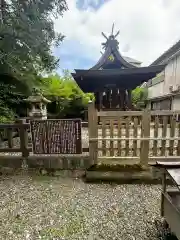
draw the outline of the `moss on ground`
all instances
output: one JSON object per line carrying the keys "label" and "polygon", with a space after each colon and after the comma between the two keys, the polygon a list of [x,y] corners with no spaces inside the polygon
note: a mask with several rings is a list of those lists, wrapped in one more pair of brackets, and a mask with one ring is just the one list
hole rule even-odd
{"label": "moss on ground", "polygon": [[145,169],[139,164],[128,165],[127,163],[127,165],[115,164],[114,165],[110,164],[97,164],[92,166],[87,170],[90,171],[110,171],[129,172],[144,171]]}
{"label": "moss on ground", "polygon": [[64,224],[61,226],[51,226],[47,227],[44,229],[40,231],[40,235],[42,239],[66,238],[71,237],[81,232],[85,229],[85,220],[83,216],[83,215],[79,214],[81,215],[75,216],[72,215],[70,220],[65,224]]}

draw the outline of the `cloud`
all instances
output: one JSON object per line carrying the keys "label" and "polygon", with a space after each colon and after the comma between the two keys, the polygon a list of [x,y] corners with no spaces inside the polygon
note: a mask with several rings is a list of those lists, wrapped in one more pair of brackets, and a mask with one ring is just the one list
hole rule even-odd
{"label": "cloud", "polygon": [[[120,33],[118,37],[119,42],[119,46],[121,53],[141,61],[144,65],[148,65],[180,38],[180,1],[178,0],[127,0],[126,1],[122,0],[81,0],[83,8],[78,8],[76,0],[67,0],[69,10],[64,14],[63,18],[60,18],[55,21],[55,29],[67,37],[60,47],[59,54],[64,50],[68,54],[70,53],[72,63],[78,60],[82,64],[74,64],[74,68],[80,65],[83,67],[83,63],[80,58],[86,58],[97,62],[100,56],[101,43],[105,40],[101,34],[102,30],[107,35],[109,35],[111,31],[112,23],[115,22],[115,31],[120,30]],[[79,47],[72,51],[74,47],[74,41]],[[67,49],[67,43],[69,44]]]}

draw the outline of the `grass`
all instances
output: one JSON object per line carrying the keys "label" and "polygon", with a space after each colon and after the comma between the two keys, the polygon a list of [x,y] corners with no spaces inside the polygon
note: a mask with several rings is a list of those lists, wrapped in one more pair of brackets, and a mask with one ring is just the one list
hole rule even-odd
{"label": "grass", "polygon": [[58,227],[59,226],[53,227],[48,227],[40,231],[40,235],[43,239],[60,238],[58,237],[64,238],[71,237],[76,234],[77,234],[83,230],[84,226],[84,218],[78,217],[71,219],[68,223],[63,225],[64,226]]}
{"label": "grass", "polygon": [[110,171],[123,172],[127,172],[125,171],[129,172],[142,171],[144,170],[142,166],[139,164],[127,165],[126,163],[125,165],[119,164],[105,164],[101,163],[103,164],[97,164],[92,166],[87,170],[90,171]]}

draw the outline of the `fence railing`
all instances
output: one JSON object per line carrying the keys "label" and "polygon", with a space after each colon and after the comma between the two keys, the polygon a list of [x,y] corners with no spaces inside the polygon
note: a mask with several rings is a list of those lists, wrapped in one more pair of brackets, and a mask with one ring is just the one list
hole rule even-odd
{"label": "fence railing", "polygon": [[142,165],[147,165],[149,159],[153,159],[163,157],[173,157],[180,158],[180,111],[150,111],[146,110],[142,111],[102,111],[98,112],[95,108],[94,103],[89,103],[89,126],[90,156],[94,163],[99,159],[111,160],[126,159],[136,159],[140,161]]}
{"label": "fence railing", "polygon": [[[0,128],[1,142],[0,152],[6,153],[11,152],[22,153],[23,158],[24,157],[27,157],[32,148],[28,147],[28,134],[29,124],[22,121],[17,122],[19,123],[7,124],[0,124]],[[19,137],[19,146],[15,145],[13,140],[15,136],[14,135],[20,136]],[[4,141],[2,140],[7,140],[7,146],[4,146]]]}
{"label": "fence railing", "polygon": [[[127,159],[140,161],[141,165],[147,165],[149,159],[154,159],[162,157],[176,158],[180,158],[180,111],[134,111],[130,112],[126,111],[103,111],[98,112],[92,102],[88,109],[88,122],[81,122],[82,133],[84,130],[87,144],[84,145],[84,135],[81,140],[82,149],[82,153],[89,153],[92,164],[97,162],[98,159],[104,159],[109,161],[114,160],[125,160]],[[21,153],[23,157],[28,157],[33,150],[32,143],[29,138],[30,127],[30,123],[27,123],[22,120],[17,123],[11,124],[0,124],[0,136],[2,132],[7,143],[5,145],[1,140],[0,153],[13,153],[11,152]],[[19,140],[18,146],[15,146],[13,139],[14,139],[14,135],[18,136]],[[52,141],[58,141],[58,139],[52,138]]]}
{"label": "fence railing", "polygon": [[[15,123],[9,124],[0,124],[0,150],[1,156],[4,152],[6,156],[8,152],[9,154],[16,153],[13,155],[22,155],[23,157],[27,157],[31,154],[29,153],[36,154],[36,150],[33,145],[41,144],[42,144],[44,148],[46,147],[47,143],[45,137],[44,139],[44,135],[48,138],[49,142],[53,141],[55,146],[59,141],[60,146],[62,143],[62,139],[58,139],[60,138],[60,134],[58,132],[58,124],[56,124],[56,130],[54,126],[55,125],[51,126],[50,124],[51,129],[49,134],[46,124],[42,121],[42,122],[41,126],[37,125],[37,135],[35,129],[33,129],[34,133],[31,132],[31,122],[30,120],[26,121],[24,118],[23,120],[19,120]],[[74,141],[75,145],[79,145],[74,147],[78,149],[78,153],[80,154],[89,153],[89,146],[86,144],[85,148],[84,146],[81,137],[82,137],[80,132],[79,135],[80,139],[78,141]],[[72,152],[69,145],[69,141],[68,141],[66,152],[66,154],[71,154]],[[81,124],[81,128],[88,128],[88,122],[82,122]],[[63,134],[66,134],[66,129],[64,129]],[[56,134],[57,132],[59,136],[51,136]],[[43,124],[44,124],[44,129],[44,130],[41,129]],[[68,134],[69,132],[69,127],[67,130]],[[52,128],[54,131],[54,133],[52,133]],[[33,134],[34,134],[35,137],[33,139]],[[54,124],[55,120],[53,120],[53,124]],[[46,134],[45,134],[45,130],[47,130]],[[58,150],[60,149],[56,149],[54,150]],[[62,128],[61,131],[62,133]],[[43,131],[38,131],[41,130]],[[44,134],[43,136],[42,133]],[[68,139],[71,140],[73,139]],[[34,140],[34,144],[33,143]]]}

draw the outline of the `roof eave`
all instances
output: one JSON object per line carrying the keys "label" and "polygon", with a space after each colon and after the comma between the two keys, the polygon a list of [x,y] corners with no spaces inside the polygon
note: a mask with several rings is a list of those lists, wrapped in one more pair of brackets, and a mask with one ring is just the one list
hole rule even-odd
{"label": "roof eave", "polygon": [[180,55],[180,40],[176,43],[166,51],[152,63],[151,64],[151,65],[155,65],[163,63],[164,60],[165,64],[168,60],[170,58],[178,52],[179,52]]}
{"label": "roof eave", "polygon": [[100,75],[110,75],[125,74],[135,74],[141,72],[155,72],[159,73],[164,70],[164,69],[166,65],[153,65],[155,66],[143,67],[136,67],[125,69],[115,69],[91,70],[75,69],[75,72],[77,73],[72,73],[72,76],[85,76],[89,75],[93,76]]}

